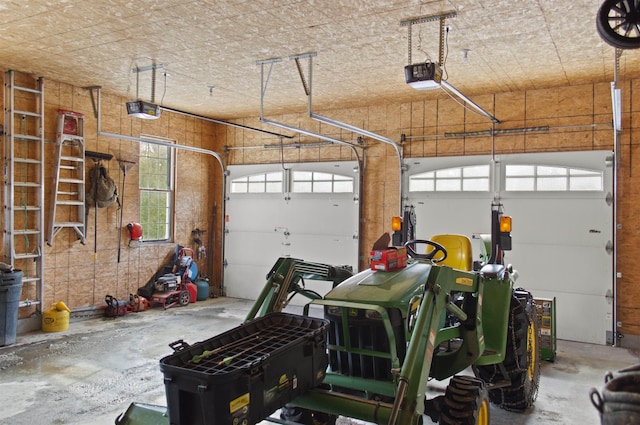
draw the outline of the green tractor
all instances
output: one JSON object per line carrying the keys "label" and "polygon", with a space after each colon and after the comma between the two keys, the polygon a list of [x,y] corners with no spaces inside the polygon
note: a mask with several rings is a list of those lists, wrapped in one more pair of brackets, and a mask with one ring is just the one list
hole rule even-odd
{"label": "green tractor", "polygon": [[[489,423],[489,401],[507,410],[522,411],[532,406],[537,395],[539,379],[538,325],[533,296],[523,289],[513,287],[517,275],[510,265],[504,265],[504,252],[511,249],[511,218],[503,215],[501,205],[494,204],[491,213],[491,234],[479,236],[483,250],[479,261],[473,261],[470,238],[459,235],[437,235],[428,240],[413,239],[414,220],[411,208],[406,210],[399,229],[393,236],[393,247],[377,246],[372,253],[372,267],[354,275],[348,268],[308,262],[288,257],[278,259],[269,273],[266,285],[246,318],[247,323],[281,312],[294,296],[299,294],[309,298],[301,316],[308,317],[310,311],[322,309],[327,332],[321,354],[327,356],[321,384],[298,394],[281,407],[279,423],[297,423],[307,425],[333,425],[339,415],[382,425],[422,425],[426,416],[439,424],[484,425]],[[128,425],[169,423],[166,417],[160,422],[152,417],[163,410],[141,405],[132,406],[115,424]],[[332,288],[324,297],[305,287],[305,279],[332,281]],[[444,392],[431,398],[427,393],[430,379],[450,381]],[[248,423],[220,414],[214,425]],[[199,419],[192,423],[210,423]]]}

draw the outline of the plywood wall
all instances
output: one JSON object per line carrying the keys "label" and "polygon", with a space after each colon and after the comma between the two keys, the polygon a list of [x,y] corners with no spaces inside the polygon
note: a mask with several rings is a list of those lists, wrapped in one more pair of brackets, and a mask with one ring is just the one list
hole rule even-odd
{"label": "plywood wall", "polygon": [[[137,142],[97,135],[97,121],[92,104],[90,93],[87,89],[45,80],[45,220],[46,224],[52,197],[50,184],[54,167],[54,142],[56,135],[58,108],[84,114],[86,150],[110,154],[114,159],[102,162],[116,182],[123,202],[122,216],[123,228],[119,227],[120,211],[117,205],[98,209],[90,208],[88,213],[86,243],[82,245],[72,230],[64,229],[54,238],[53,245],[44,247],[44,310],[56,301],[64,301],[73,311],[104,305],[104,296],[109,294],[121,299],[126,299],[153,276],[155,272],[168,262],[177,244],[193,248],[191,231],[196,228],[208,230],[202,237],[210,253],[218,251],[207,243],[211,235],[216,205],[220,216],[221,173],[221,168],[212,156],[178,150],[176,156],[175,239],[170,243],[129,243],[128,223],[139,221],[138,168],[135,164],[127,171],[126,180],[117,158],[137,162],[139,147]],[[125,99],[103,93],[101,97],[101,131],[137,137],[144,134],[173,140],[178,144],[208,149],[213,145],[214,128],[211,123],[182,115],[164,112],[159,120],[144,120],[127,117]],[[210,276],[213,287],[219,281],[217,269],[209,270],[207,258],[197,260],[201,274]],[[22,298],[35,299],[33,284],[24,284]],[[16,73],[16,78],[21,80],[23,86],[31,87],[30,77]],[[36,308],[20,308],[20,317],[24,318],[34,313]],[[88,159],[86,163],[87,171],[96,163]],[[118,246],[120,246],[120,259],[118,262]]]}

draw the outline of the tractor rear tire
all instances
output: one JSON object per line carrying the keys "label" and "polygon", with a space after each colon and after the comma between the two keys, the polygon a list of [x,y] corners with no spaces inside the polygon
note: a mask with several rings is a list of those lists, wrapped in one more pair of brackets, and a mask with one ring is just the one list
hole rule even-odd
{"label": "tractor rear tire", "polygon": [[539,324],[534,301],[532,296],[529,292],[519,288],[513,292],[511,300],[506,350],[503,364],[508,376],[504,378],[499,365],[478,366],[478,376],[491,385],[507,379],[512,383],[507,386],[489,390],[489,397],[491,401],[506,410],[521,412],[532,406],[537,397],[540,377],[540,363]]}
{"label": "tractor rear tire", "polygon": [[490,417],[488,392],[482,380],[472,376],[457,375],[452,377],[446,389],[444,397],[441,406],[441,412],[439,424],[456,425],[488,425]]}
{"label": "tractor rear tire", "polygon": [[281,408],[280,415],[281,419],[286,421],[293,422],[304,425],[335,425],[338,416],[320,412],[312,411],[287,404]]}

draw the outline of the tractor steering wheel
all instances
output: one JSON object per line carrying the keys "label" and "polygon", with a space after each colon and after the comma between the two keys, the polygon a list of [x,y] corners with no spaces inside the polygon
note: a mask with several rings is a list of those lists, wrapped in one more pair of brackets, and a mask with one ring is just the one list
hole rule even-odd
{"label": "tractor steering wheel", "polygon": [[[407,241],[404,245],[407,250],[408,255],[412,258],[420,260],[427,260],[432,262],[437,263],[444,261],[447,257],[447,252],[444,246],[438,243],[428,240],[424,240],[416,239]],[[433,247],[434,248],[431,252],[423,254],[417,253],[414,248],[416,244],[425,244]],[[438,252],[442,253],[440,257],[434,258]]]}

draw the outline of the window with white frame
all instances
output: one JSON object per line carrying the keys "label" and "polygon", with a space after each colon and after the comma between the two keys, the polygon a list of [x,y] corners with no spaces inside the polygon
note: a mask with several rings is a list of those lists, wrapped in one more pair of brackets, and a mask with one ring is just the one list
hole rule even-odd
{"label": "window with white frame", "polygon": [[354,182],[352,177],[329,173],[308,171],[294,171],[292,174],[292,192],[299,193],[352,193],[354,189]]}
{"label": "window with white frame", "polygon": [[172,232],[174,176],[173,169],[173,150],[169,147],[152,143],[140,143],[139,150],[139,180],[140,214],[139,221],[143,229],[145,241],[163,241],[170,240]]}
{"label": "window with white frame", "polygon": [[409,178],[409,192],[444,192],[448,191],[461,192],[468,192],[489,191],[490,183],[490,169],[489,165],[474,165],[468,166],[450,168],[430,171],[414,175]]}
{"label": "window with white frame", "polygon": [[590,170],[565,167],[537,165],[506,165],[505,170],[505,189],[508,191],[599,191],[603,190],[603,172]]}
{"label": "window with white frame", "polygon": [[232,180],[230,184],[230,189],[231,193],[283,193],[283,172],[271,172],[269,173],[263,173],[240,177]]}
{"label": "window with white frame", "polygon": [[[310,171],[293,171],[291,174],[291,191],[297,193],[352,193],[354,190],[354,181],[352,177],[329,173]],[[284,190],[283,172],[272,172],[270,173],[263,173],[240,177],[232,180],[230,183],[230,191],[237,194],[246,193],[282,193]]]}

